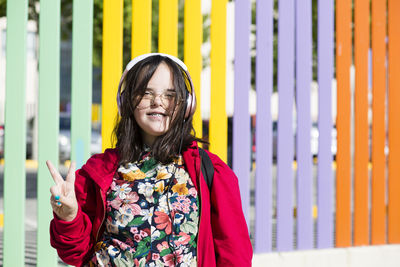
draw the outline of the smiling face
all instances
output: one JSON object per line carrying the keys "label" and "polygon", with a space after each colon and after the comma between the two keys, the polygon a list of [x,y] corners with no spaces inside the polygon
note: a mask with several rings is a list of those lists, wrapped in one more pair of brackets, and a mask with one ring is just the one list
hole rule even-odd
{"label": "smiling face", "polygon": [[174,111],[174,101],[172,98],[174,97],[175,91],[173,80],[173,75],[169,67],[166,63],[162,62],[157,68],[149,81],[144,95],[142,99],[135,109],[134,112],[134,117],[141,130],[143,142],[151,147],[157,137],[163,135],[168,131],[173,111]]}

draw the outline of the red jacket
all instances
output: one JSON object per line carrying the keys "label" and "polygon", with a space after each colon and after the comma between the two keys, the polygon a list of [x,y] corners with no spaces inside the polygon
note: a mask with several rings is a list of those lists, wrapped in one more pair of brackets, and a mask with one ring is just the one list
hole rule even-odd
{"label": "red jacket", "polygon": [[[201,204],[200,219],[197,246],[197,261],[199,267],[228,266],[238,266],[242,267],[251,266],[252,254],[252,248],[246,223],[242,211],[238,179],[230,168],[217,156],[208,152],[215,170],[210,199],[208,187],[200,171],[200,158],[196,142],[194,142],[183,154],[186,169],[199,193]],[[75,191],[79,207],[78,213],[75,219],[70,222],[63,221],[54,216],[50,226],[51,244],[57,251],[61,259],[70,265],[80,266],[89,260],[94,252],[93,246],[101,236],[104,230],[103,222],[105,217],[106,194],[118,166],[118,155],[116,149],[108,149],[103,153],[92,156],[82,168],[76,171]]]}

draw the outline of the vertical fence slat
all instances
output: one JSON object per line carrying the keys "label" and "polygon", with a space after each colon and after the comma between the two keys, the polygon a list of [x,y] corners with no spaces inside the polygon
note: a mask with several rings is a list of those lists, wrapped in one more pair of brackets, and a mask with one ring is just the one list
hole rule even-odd
{"label": "vertical fence slat", "polygon": [[6,46],[6,90],[5,117],[4,162],[5,162],[4,175],[4,235],[3,240],[4,248],[3,252],[4,266],[24,266],[25,230],[24,232],[26,173],[25,175],[26,137],[26,116],[25,112],[26,108],[25,100],[26,84],[26,40],[27,30],[28,0],[9,0],[7,3],[7,23]]}
{"label": "vertical fence slat", "polygon": [[249,92],[251,89],[251,71],[250,48],[249,42],[250,34],[251,12],[251,4],[249,0],[237,0],[235,3],[235,56],[234,67],[235,71],[234,80],[234,96],[233,137],[233,168],[239,180],[243,210],[246,220],[249,226],[250,185],[250,152],[251,148],[250,129],[249,100]]}
{"label": "vertical fence slat", "polygon": [[295,10],[294,1],[288,0],[280,0],[279,5],[278,38],[278,79],[279,107],[277,155],[278,160],[277,165],[277,249],[281,251],[293,250],[293,171],[292,167],[294,142],[293,129],[293,108],[294,86],[294,77],[295,27]]}
{"label": "vertical fence slat", "polygon": [[257,100],[256,135],[256,175],[255,198],[256,217],[255,222],[255,253],[271,252],[272,248],[272,189],[272,140],[273,136],[272,132],[271,109],[271,99],[273,88],[273,10],[274,0],[256,1],[256,47],[257,51],[256,62],[256,82]]}
{"label": "vertical fence slat", "polygon": [[354,167],[354,245],[365,245],[369,244],[369,175],[368,171],[369,149],[368,103],[368,65],[369,43],[369,1],[359,0],[355,0],[354,4],[355,16],[355,37],[354,46],[356,75],[355,80],[355,101],[354,105],[355,111],[355,136],[354,140],[355,144]]}
{"label": "vertical fence slat", "polygon": [[386,243],[386,196],[385,192],[386,182],[386,170],[385,143],[386,137],[386,82],[386,2],[379,0],[372,0],[372,91],[372,144],[372,186],[371,199],[372,203],[371,208],[371,243],[375,245]]}
{"label": "vertical fence slat", "polygon": [[132,0],[132,27],[131,50],[131,57],[133,58],[139,55],[151,52],[151,36],[152,14],[152,0]]}
{"label": "vertical fence slat", "polygon": [[72,66],[71,110],[71,157],[76,163],[77,168],[81,167],[90,155],[91,125],[92,84],[92,66],[93,32],[93,0],[82,1],[78,0],[73,0],[73,7]]}
{"label": "vertical fence slat", "polygon": [[104,0],[103,5],[103,15],[102,66],[102,123],[101,131],[102,135],[102,150],[111,147],[111,137],[117,111],[116,96],[116,87],[117,87],[122,73],[123,55],[123,0]]}
{"label": "vertical fence slat", "polygon": [[352,54],[351,41],[352,36],[351,27],[352,10],[351,5],[352,1],[348,0],[336,0],[336,66],[337,88],[337,118],[336,122],[337,132],[337,151],[336,160],[337,164],[336,175],[336,232],[336,247],[343,247],[351,245],[351,213],[350,209],[351,199],[351,167],[350,144],[350,129],[351,101],[350,80],[351,52]]}
{"label": "vertical fence slat", "polygon": [[58,156],[59,112],[60,82],[60,0],[42,0],[40,7],[39,69],[39,88],[38,111],[38,157],[37,200],[37,266],[56,266],[57,262],[57,256],[56,252],[50,245],[49,221],[53,218],[52,209],[49,200],[49,189],[54,183],[46,167],[45,160],[51,160],[57,167],[59,158]]}
{"label": "vertical fence slat", "polygon": [[297,110],[297,144],[296,155],[298,164],[297,175],[297,249],[309,249],[313,248],[313,243],[312,192],[313,179],[312,178],[312,163],[310,137],[311,125],[311,92],[312,70],[312,1],[308,0],[296,1],[296,4],[296,75],[296,88]]}
{"label": "vertical fence slat", "polygon": [[202,23],[201,0],[185,1],[184,14],[184,60],[189,69],[194,86],[196,96],[197,108],[194,115],[193,124],[197,137],[202,137],[202,129],[201,106],[201,82],[202,60],[201,48],[202,44],[203,27]]}
{"label": "vertical fence slat", "polygon": [[318,117],[319,137],[318,166],[318,184],[317,188],[318,192],[317,200],[318,206],[318,214],[317,227],[318,231],[317,238],[317,248],[328,248],[333,246],[333,186],[332,163],[331,141],[332,137],[332,113],[331,109],[332,103],[332,97],[333,61],[333,52],[334,8],[334,0],[329,1],[318,1],[318,69],[319,99]]}
{"label": "vertical fence slat", "polygon": [[211,88],[209,134],[210,151],[217,154],[224,162],[227,162],[227,148],[228,144],[227,131],[228,130],[226,108],[226,44],[226,31],[227,9],[227,0],[221,0],[217,1],[212,1],[211,10],[211,25],[210,29],[211,49],[210,54],[211,76]]}
{"label": "vertical fence slat", "polygon": [[400,123],[399,119],[400,109],[400,75],[400,27],[400,1],[392,0],[388,0],[388,9],[389,13],[388,24],[388,36],[389,42],[388,46],[389,60],[389,93],[388,91],[389,123],[388,133],[389,139],[389,157],[388,161],[389,175],[389,185],[388,183],[389,195],[388,224],[388,243],[400,243],[400,187],[400,170],[399,166],[400,158]]}
{"label": "vertical fence slat", "polygon": [[178,0],[159,0],[159,52],[164,53],[170,54],[177,57],[178,51]]}

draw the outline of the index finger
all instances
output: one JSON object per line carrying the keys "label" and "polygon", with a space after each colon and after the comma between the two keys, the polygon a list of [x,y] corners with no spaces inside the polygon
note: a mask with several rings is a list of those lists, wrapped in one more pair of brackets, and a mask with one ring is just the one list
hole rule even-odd
{"label": "index finger", "polygon": [[46,163],[47,166],[53,179],[56,184],[59,184],[65,181],[64,180],[62,177],[51,162],[50,160],[47,160]]}

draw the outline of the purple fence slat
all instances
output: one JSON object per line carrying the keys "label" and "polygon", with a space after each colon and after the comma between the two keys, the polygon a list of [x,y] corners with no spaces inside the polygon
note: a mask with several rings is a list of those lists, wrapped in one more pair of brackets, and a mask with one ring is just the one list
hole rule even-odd
{"label": "purple fence slat", "polygon": [[255,222],[255,253],[271,252],[272,248],[272,185],[272,137],[271,104],[271,98],[273,86],[273,8],[274,0],[264,0],[262,1],[257,1],[256,12],[256,48],[257,52],[256,61],[256,84],[257,98],[256,133],[256,175],[255,198],[256,219]]}
{"label": "purple fence slat", "polygon": [[298,165],[297,174],[297,249],[309,249],[313,248],[313,229],[312,206],[312,163],[310,137],[311,115],[310,108],[312,72],[312,12],[311,0],[297,0],[296,3],[296,84],[297,116],[297,161]]}
{"label": "purple fence slat", "polygon": [[236,174],[238,176],[244,214],[248,225],[249,225],[250,186],[250,152],[251,148],[250,143],[250,128],[249,103],[249,93],[251,81],[251,68],[249,40],[250,34],[251,12],[251,7],[250,0],[237,0],[235,3],[235,57],[234,96],[234,106],[233,129],[233,167]]}
{"label": "purple fence slat", "polygon": [[278,36],[278,82],[279,104],[278,134],[277,177],[277,247],[278,251],[287,251],[293,249],[293,185],[294,183],[292,166],[294,142],[293,133],[293,107],[294,85],[294,40],[295,33],[294,29],[294,19],[295,15],[294,11],[294,0],[280,0],[279,5]]}
{"label": "purple fence slat", "polygon": [[331,142],[332,134],[331,93],[333,73],[333,51],[334,11],[334,0],[318,0],[318,73],[319,95],[318,123],[319,131],[318,171],[318,213],[317,230],[318,228],[317,245],[318,248],[328,248],[333,246],[333,182],[332,165]]}

